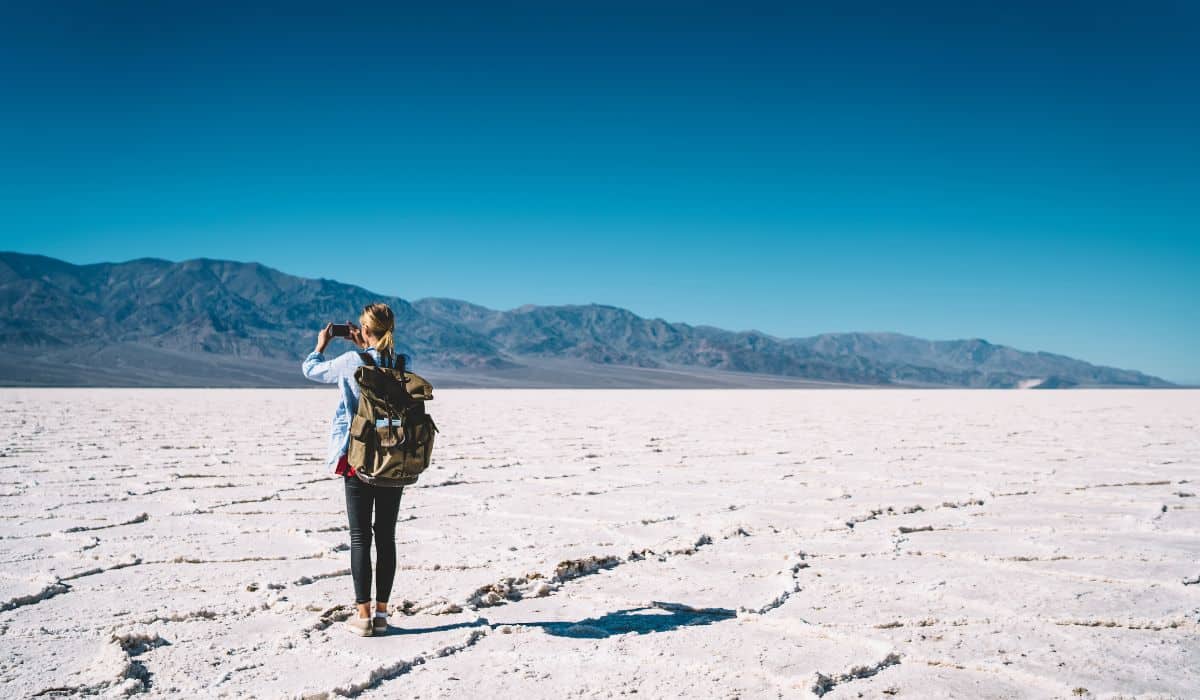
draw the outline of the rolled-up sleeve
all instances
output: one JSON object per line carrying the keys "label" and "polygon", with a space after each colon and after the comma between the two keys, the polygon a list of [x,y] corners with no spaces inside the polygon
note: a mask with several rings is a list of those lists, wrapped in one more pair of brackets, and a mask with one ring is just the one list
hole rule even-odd
{"label": "rolled-up sleeve", "polygon": [[307,356],[302,364],[302,371],[305,377],[316,382],[331,384],[338,382],[339,374],[334,361],[325,359],[322,353],[314,351]]}

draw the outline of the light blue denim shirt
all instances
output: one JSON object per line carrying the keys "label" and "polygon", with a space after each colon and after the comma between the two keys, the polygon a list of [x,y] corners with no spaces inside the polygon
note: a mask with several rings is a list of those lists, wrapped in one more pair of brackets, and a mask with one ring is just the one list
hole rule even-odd
{"label": "light blue denim shirt", "polygon": [[[354,376],[356,369],[364,364],[357,349],[346,352],[331,360],[326,360],[323,353],[311,352],[302,363],[302,371],[305,377],[317,382],[338,385],[341,396],[332,420],[326,460],[327,469],[332,472],[336,470],[337,463],[348,448],[350,422],[357,409],[360,393],[360,388]],[[365,350],[376,362],[380,362],[380,353],[373,346]],[[405,367],[411,369],[410,358],[405,354]]]}

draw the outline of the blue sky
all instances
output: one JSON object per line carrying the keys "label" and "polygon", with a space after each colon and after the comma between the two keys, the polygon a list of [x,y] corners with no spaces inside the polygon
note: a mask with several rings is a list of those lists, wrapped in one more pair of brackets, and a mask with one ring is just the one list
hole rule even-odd
{"label": "blue sky", "polygon": [[[849,3],[821,10],[780,3],[576,3],[341,9],[322,4],[94,3],[0,9],[0,249],[47,254],[80,263],[149,257],[255,260],[297,275],[330,277],[402,297],[449,296],[504,309],[522,304],[607,303],[671,320],[795,336],[843,330],[891,330],[931,338],[977,337],[1200,383],[1200,176],[1200,7],[1192,3],[1007,3],[984,9],[972,3]],[[398,252],[384,255],[365,246],[386,243]]]}

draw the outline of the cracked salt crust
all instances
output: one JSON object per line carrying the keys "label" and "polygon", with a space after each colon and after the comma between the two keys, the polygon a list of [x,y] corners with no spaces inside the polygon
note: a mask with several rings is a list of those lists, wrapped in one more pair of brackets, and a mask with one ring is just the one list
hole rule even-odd
{"label": "cracked salt crust", "polygon": [[[1103,697],[1110,695],[1189,698],[1200,695],[1200,500],[1200,395],[1196,392],[1092,391],[1049,393],[934,391],[444,391],[438,396],[439,444],[433,470],[404,496],[398,532],[399,567],[389,635],[353,638],[337,625],[351,612],[343,492],[321,462],[330,396],[319,390],[2,390],[0,476],[0,693],[7,697],[63,695],[233,697],[456,696],[603,697],[636,691],[644,697]],[[266,413],[277,418],[270,431],[248,431]],[[64,422],[58,407],[67,393],[75,407]]]}

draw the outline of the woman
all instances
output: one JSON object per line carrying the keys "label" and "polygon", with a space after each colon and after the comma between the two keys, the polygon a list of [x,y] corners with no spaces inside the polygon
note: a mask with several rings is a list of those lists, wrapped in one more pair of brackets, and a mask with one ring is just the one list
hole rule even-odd
{"label": "woman", "polygon": [[[357,478],[346,457],[349,440],[349,425],[357,409],[361,389],[354,377],[356,369],[364,363],[358,351],[349,351],[328,361],[323,354],[332,337],[332,323],[318,333],[316,348],[302,363],[303,375],[314,381],[339,385],[341,398],[333,419],[326,466],[343,479],[351,543],[351,567],[357,612],[345,622],[349,630],[361,636],[387,633],[387,606],[394,579],[396,565],[395,528],[403,489],[370,485]],[[371,356],[375,363],[382,366],[394,366],[394,314],[386,304],[378,303],[366,306],[360,316],[360,326],[350,325],[350,341]],[[372,569],[370,552],[373,529],[377,555],[375,613],[371,614],[371,579]],[[372,508],[376,518],[372,527]]]}

